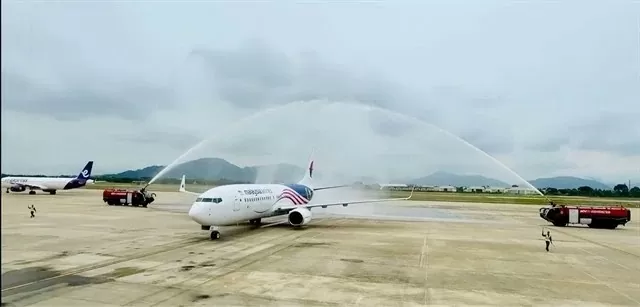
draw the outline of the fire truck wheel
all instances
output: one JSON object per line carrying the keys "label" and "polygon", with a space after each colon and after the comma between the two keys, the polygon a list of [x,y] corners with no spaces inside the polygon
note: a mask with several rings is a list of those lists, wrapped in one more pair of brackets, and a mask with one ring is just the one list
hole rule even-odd
{"label": "fire truck wheel", "polygon": [[211,240],[216,240],[220,238],[220,232],[216,231],[212,231],[210,235]]}
{"label": "fire truck wheel", "polygon": [[142,206],[145,208],[147,208],[148,204],[143,204]]}

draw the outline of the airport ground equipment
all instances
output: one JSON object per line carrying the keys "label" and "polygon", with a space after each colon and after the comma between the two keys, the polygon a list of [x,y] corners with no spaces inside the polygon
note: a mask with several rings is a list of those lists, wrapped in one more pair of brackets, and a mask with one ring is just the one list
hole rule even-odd
{"label": "airport ground equipment", "polygon": [[139,190],[113,189],[105,189],[103,192],[103,201],[109,205],[131,205],[137,207],[139,206],[146,207],[155,200],[155,193],[149,193],[143,189]]}
{"label": "airport ground equipment", "polygon": [[619,225],[624,225],[631,220],[631,210],[622,206],[600,207],[573,206],[557,205],[542,207],[539,211],[540,217],[556,226],[565,226],[569,224],[578,224],[587,225],[592,228],[598,228],[615,229]]}

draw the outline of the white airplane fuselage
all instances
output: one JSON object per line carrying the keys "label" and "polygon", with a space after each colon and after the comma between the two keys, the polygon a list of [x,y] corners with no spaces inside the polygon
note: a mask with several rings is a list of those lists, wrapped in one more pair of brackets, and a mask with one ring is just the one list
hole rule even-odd
{"label": "white airplane fuselage", "polygon": [[13,192],[22,192],[29,189],[29,194],[34,194],[37,189],[51,194],[55,194],[57,190],[68,190],[83,187],[87,184],[91,184],[95,182],[90,179],[93,163],[93,161],[89,161],[78,175],[77,177],[73,178],[47,177],[5,177],[0,180],[1,187],[6,189],[6,193]]}
{"label": "white airplane fuselage", "polygon": [[[44,177],[4,177],[1,181],[1,188],[10,188],[15,187],[17,191],[19,189],[17,187],[29,185],[39,186],[46,187],[41,190],[64,190],[79,187],[80,183],[76,184],[75,185],[73,181],[77,179],[75,178]],[[85,184],[89,184],[93,183],[93,180],[87,180]],[[28,187],[25,189],[29,189]]]}
{"label": "white airplane fuselage", "polygon": [[313,182],[313,160],[310,161],[309,167],[304,177],[298,183],[286,184],[238,184],[226,185],[213,188],[203,193],[188,192],[185,188],[185,176],[183,175],[179,191],[197,196],[188,213],[192,220],[201,225],[201,229],[211,230],[210,236],[213,241],[221,236],[217,226],[229,226],[248,221],[253,224],[259,224],[262,218],[284,215],[288,215],[287,220],[291,226],[300,227],[309,223],[312,219],[311,209],[315,207],[344,206],[351,204],[369,203],[407,200],[411,198],[413,191],[409,197],[401,198],[396,198],[342,201],[319,203],[310,203],[316,191],[345,187],[347,185],[316,187]]}
{"label": "white airplane fuselage", "polygon": [[[275,204],[298,205],[308,204],[313,196],[313,190],[306,186],[299,184],[232,184],[213,188],[201,194],[192,205],[189,211],[189,216],[198,223],[204,226],[225,226],[234,225],[240,222],[287,214],[289,211],[280,211]],[[304,208],[300,209],[309,210]]]}

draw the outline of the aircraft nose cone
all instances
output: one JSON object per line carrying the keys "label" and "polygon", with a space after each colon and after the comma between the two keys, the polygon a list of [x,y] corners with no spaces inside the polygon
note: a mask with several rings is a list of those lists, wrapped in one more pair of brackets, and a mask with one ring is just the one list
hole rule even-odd
{"label": "aircraft nose cone", "polygon": [[204,207],[200,204],[193,204],[189,210],[188,214],[192,220],[202,225],[205,225],[204,220],[206,216],[206,212]]}

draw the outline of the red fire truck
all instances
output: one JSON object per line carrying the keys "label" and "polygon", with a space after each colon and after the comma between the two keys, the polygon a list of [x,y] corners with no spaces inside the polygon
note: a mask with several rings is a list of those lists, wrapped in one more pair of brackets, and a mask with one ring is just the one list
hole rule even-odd
{"label": "red fire truck", "polygon": [[631,220],[631,210],[622,206],[616,207],[590,207],[574,206],[556,205],[554,204],[547,207],[542,207],[539,211],[540,217],[550,222],[556,226],[565,226],[568,224],[580,224],[587,225],[592,228],[601,228],[614,229],[619,225],[624,225]]}
{"label": "red fire truck", "polygon": [[144,189],[140,190],[134,190],[118,189],[112,188],[114,189],[105,189],[103,192],[103,201],[109,205],[124,205],[141,206],[146,207],[155,200],[155,193],[147,193]]}

